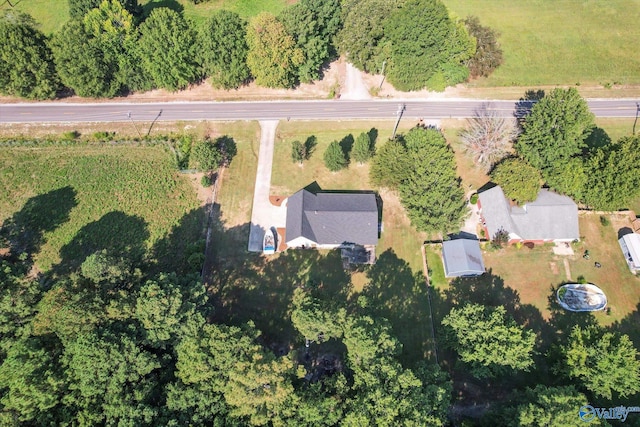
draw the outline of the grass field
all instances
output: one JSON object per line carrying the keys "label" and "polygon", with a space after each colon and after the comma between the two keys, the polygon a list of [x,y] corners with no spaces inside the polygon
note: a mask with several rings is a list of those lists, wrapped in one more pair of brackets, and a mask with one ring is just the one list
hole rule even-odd
{"label": "grass field", "polygon": [[[145,251],[151,248],[169,233],[181,229],[184,217],[199,207],[193,188],[186,177],[178,173],[170,153],[161,146],[79,146],[23,147],[0,149],[0,162],[3,166],[0,172],[0,222],[25,224],[30,232],[24,235],[34,240],[38,248],[35,260],[38,268],[45,272],[58,263],[65,262],[76,264],[82,261],[88,249],[101,249],[109,246],[126,251],[135,248]],[[182,237],[188,240],[198,237],[203,223],[194,222]]]}
{"label": "grass field", "polygon": [[[287,0],[213,0],[196,5],[187,0],[139,0],[139,3],[147,12],[156,7],[167,7],[177,10],[183,10],[186,17],[198,23],[203,22],[214,10],[225,9],[233,11],[244,17],[251,17],[263,11],[277,14],[292,2]],[[46,34],[50,34],[58,30],[68,19],[68,0],[19,0],[13,3],[17,9],[30,14],[40,25],[40,29]],[[2,9],[10,8],[9,4],[2,1]]]}
{"label": "grass field", "polygon": [[640,57],[631,52],[640,37],[640,0],[611,0],[605,1],[583,0],[539,0],[523,1],[501,0],[443,0],[448,8],[461,18],[471,15],[478,16],[482,24],[497,30],[500,34],[499,41],[504,51],[504,63],[492,76],[471,83],[480,86],[511,86],[597,84],[640,84]]}

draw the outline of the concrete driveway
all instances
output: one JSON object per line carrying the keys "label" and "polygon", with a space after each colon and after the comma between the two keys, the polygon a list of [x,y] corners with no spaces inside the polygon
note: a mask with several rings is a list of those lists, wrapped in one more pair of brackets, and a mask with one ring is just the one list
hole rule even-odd
{"label": "concrete driveway", "polygon": [[263,239],[266,230],[273,227],[278,228],[283,228],[286,224],[286,200],[279,206],[273,206],[269,200],[270,185],[273,161],[273,155],[275,140],[275,134],[278,123],[277,119],[270,121],[260,121],[261,135],[252,211],[248,248],[249,252],[261,252],[263,248]]}

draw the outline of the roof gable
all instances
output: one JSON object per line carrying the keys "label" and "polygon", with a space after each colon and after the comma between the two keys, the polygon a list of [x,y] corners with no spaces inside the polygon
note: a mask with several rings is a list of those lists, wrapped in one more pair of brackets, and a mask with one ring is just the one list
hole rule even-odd
{"label": "roof gable", "polygon": [[446,277],[454,277],[472,275],[481,275],[485,270],[482,255],[478,241],[469,239],[457,239],[443,242],[443,259]]}
{"label": "roof gable", "polygon": [[376,245],[378,238],[378,210],[374,193],[323,193],[313,194],[306,190],[301,190],[290,197],[287,206],[287,242],[299,237],[304,237],[319,244],[338,245],[346,242],[364,245]]}
{"label": "roof gable", "polygon": [[501,188],[498,186],[479,194],[482,208],[482,215],[491,239],[499,229],[503,229],[510,233],[511,238],[520,238],[524,240],[570,240],[579,239],[578,211],[577,206],[569,197],[560,195],[545,189],[541,189],[536,200],[521,207],[511,206]]}

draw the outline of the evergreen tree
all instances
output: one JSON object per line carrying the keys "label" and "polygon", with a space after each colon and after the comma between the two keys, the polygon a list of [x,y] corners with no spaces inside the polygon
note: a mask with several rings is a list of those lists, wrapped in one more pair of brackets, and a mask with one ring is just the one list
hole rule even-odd
{"label": "evergreen tree", "polygon": [[404,137],[406,144],[408,156],[408,173],[402,177],[399,188],[402,203],[413,225],[420,231],[435,232],[444,232],[458,229],[467,213],[466,201],[459,180],[456,175],[456,167],[454,155],[441,132],[436,129],[417,127],[410,130]]}
{"label": "evergreen tree", "polygon": [[615,210],[629,207],[632,200],[640,195],[640,136],[622,137],[617,143],[608,145],[595,151],[586,162],[587,181],[584,192],[584,200],[591,207],[601,210]]}
{"label": "evergreen tree", "polygon": [[365,163],[371,158],[372,154],[371,140],[368,133],[364,132],[359,135],[355,141],[351,154],[351,158],[355,161],[361,164]]}
{"label": "evergreen tree", "polygon": [[343,169],[347,167],[348,163],[343,150],[338,141],[333,141],[327,148],[324,154],[324,161],[325,165],[330,171],[335,172]]}
{"label": "evergreen tree", "polygon": [[411,166],[409,156],[403,138],[388,141],[378,149],[373,157],[369,174],[371,182],[375,185],[394,189],[398,189],[401,183],[411,172]]}

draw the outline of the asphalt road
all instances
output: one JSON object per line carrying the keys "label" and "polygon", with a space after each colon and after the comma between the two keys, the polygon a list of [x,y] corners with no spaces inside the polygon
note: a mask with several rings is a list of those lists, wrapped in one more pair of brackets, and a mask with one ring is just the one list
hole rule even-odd
{"label": "asphalt road", "polygon": [[[310,101],[221,102],[122,103],[118,102],[76,104],[59,102],[0,104],[0,123],[57,122],[119,122],[131,120],[136,121],[239,120],[330,119],[395,119],[400,104],[405,106],[404,117],[434,119],[472,117],[477,110],[486,104],[492,109],[505,116],[520,115],[530,107],[530,103],[519,104],[513,101],[451,100],[404,101],[395,100],[376,100],[354,101],[344,100]],[[635,118],[640,110],[640,100],[630,99],[601,99],[588,101],[590,108],[597,117]]]}

